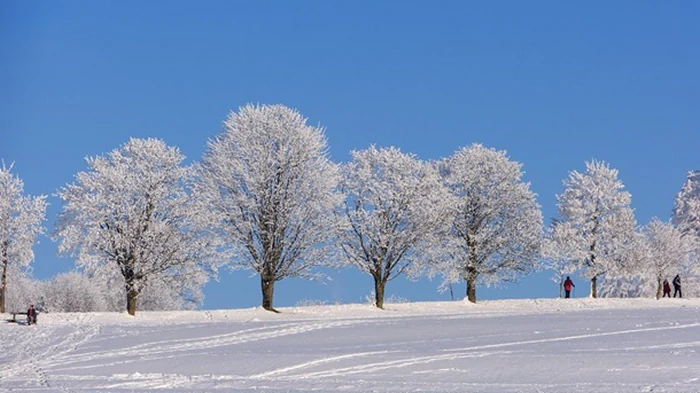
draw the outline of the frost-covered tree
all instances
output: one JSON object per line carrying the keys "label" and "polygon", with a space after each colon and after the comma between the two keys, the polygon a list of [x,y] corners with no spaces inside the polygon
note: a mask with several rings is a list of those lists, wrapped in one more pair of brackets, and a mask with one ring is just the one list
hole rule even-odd
{"label": "frost-covered tree", "polygon": [[342,197],[336,192],[339,167],[328,159],[326,139],[322,128],[310,126],[299,112],[281,105],[246,105],[225,119],[223,132],[208,143],[202,160],[196,194],[209,213],[205,218],[218,227],[218,233],[229,245],[233,254],[234,267],[254,270],[259,275],[261,283],[263,309],[273,311],[274,283],[289,277],[313,278],[319,276],[312,271],[314,267],[332,264],[333,259],[329,257],[335,225],[333,210]]}
{"label": "frost-covered tree", "polygon": [[487,285],[513,280],[520,274],[529,272],[536,267],[543,240],[543,221],[540,207],[536,201],[536,194],[530,190],[530,184],[522,181],[522,165],[509,159],[505,152],[475,144],[458,150],[453,156],[444,159],[439,165],[443,181],[452,195],[452,211],[448,220],[449,228],[444,236],[446,241],[444,248],[446,255],[437,266],[438,270],[445,276],[445,284],[462,280],[466,282],[466,296],[469,301],[476,302],[476,286],[479,282]]}
{"label": "frost-covered tree", "polygon": [[576,243],[575,239],[578,235],[576,231],[567,223],[554,220],[550,228],[548,228],[545,235],[545,240],[542,249],[543,260],[542,265],[543,268],[554,272],[552,279],[558,284],[559,290],[559,298],[563,297],[562,294],[565,277],[571,275],[576,271],[576,267],[573,262],[576,254]]}
{"label": "frost-covered tree", "polygon": [[182,166],[184,157],[177,148],[168,146],[160,139],[133,139],[106,155],[87,159],[88,171],[78,173],[74,183],[61,188],[57,195],[65,202],[56,225],[56,237],[60,240],[58,253],[76,257],[76,264],[86,270],[115,269],[122,275],[126,298],[126,307],[129,314],[135,315],[139,296],[152,280],[168,279],[191,283],[194,277],[198,285],[202,274],[215,274],[218,262],[215,257],[215,245],[211,239],[202,236],[201,227],[197,225],[201,212],[197,211],[185,187],[191,176],[191,168]]}
{"label": "frost-covered tree", "polygon": [[25,311],[28,307],[28,305],[33,304],[40,310],[42,309],[43,289],[42,283],[32,277],[32,271],[31,266],[19,266],[15,264],[10,264],[7,270],[7,277],[8,285],[6,295],[6,311]]}
{"label": "frost-covered tree", "polygon": [[39,234],[43,233],[44,229],[41,223],[45,220],[46,202],[46,196],[29,196],[23,195],[24,185],[21,179],[11,173],[12,165],[8,167],[3,162],[0,171],[0,271],[1,276],[0,283],[0,313],[5,312],[8,284],[8,271],[14,264],[18,272],[31,263],[34,257],[32,248]]}
{"label": "frost-covered tree", "polygon": [[187,287],[180,285],[176,282],[171,281],[155,280],[145,289],[139,300],[138,307],[143,310],[155,311],[168,310],[191,310],[195,309],[202,304],[204,298],[201,285]]}
{"label": "frost-covered tree", "polygon": [[633,298],[648,297],[655,293],[656,289],[655,280],[651,280],[646,276],[633,272],[624,274],[618,273],[607,273],[603,284],[599,289],[598,296],[602,298]]}
{"label": "frost-covered tree", "polygon": [[583,269],[585,274],[591,281],[591,297],[597,298],[597,280],[610,271],[622,270],[631,259],[631,253],[636,245],[634,212],[630,207],[631,195],[624,190],[624,185],[618,178],[618,170],[610,168],[605,162],[586,162],[586,173],[572,171],[564,182],[565,191],[557,196],[560,219],[574,230],[569,233],[570,238],[567,242],[573,242],[575,250],[572,255],[577,267]]}
{"label": "frost-covered tree", "polygon": [[656,293],[656,280],[653,274],[648,273],[653,270],[649,265],[649,246],[644,234],[640,231],[636,231],[630,246],[625,246],[625,250],[618,258],[618,264],[606,272],[604,281],[598,287],[598,296],[606,298],[614,297],[621,298],[627,298],[650,297]]}
{"label": "frost-covered tree", "polygon": [[[78,271],[81,275],[87,278],[92,284],[96,288],[101,292],[104,309],[99,311],[121,312],[127,309],[127,304],[126,287],[124,284],[124,278],[120,270],[114,268],[109,264],[98,266],[94,266],[90,269],[85,269]],[[144,288],[138,297],[136,308],[139,310],[144,310],[141,305],[143,299],[152,286],[152,281],[149,281],[149,285]]]}
{"label": "frost-covered tree", "polygon": [[108,311],[105,301],[105,292],[103,287],[97,284],[89,277],[78,272],[69,272],[60,274],[45,283],[44,282],[43,298],[41,305],[44,310],[50,312],[85,312]]}
{"label": "frost-covered tree", "polygon": [[373,278],[376,307],[383,308],[384,295],[387,282],[406,272],[414,273],[421,269],[416,262],[429,245],[426,241],[428,236],[438,230],[446,218],[446,203],[449,198],[435,169],[430,165],[393,147],[377,149],[373,146],[365,150],[351,152],[351,161],[343,166],[341,188],[346,198],[339,211],[343,223],[339,238],[341,248],[348,261]]}
{"label": "frost-covered tree", "polygon": [[693,290],[700,294],[700,279],[700,170],[690,171],[687,175],[687,179],[678,195],[676,197],[673,218],[673,220],[686,238],[686,240],[693,243],[694,250],[681,272],[685,274],[684,285],[684,292],[689,293]]}
{"label": "frost-covered tree", "polygon": [[690,171],[687,175],[687,179],[681,190],[677,195],[675,200],[674,217],[674,221],[683,233],[700,239],[700,171]]}
{"label": "frost-covered tree", "polygon": [[645,269],[656,285],[656,295],[657,299],[661,298],[663,291],[662,283],[664,279],[671,280],[674,276],[682,271],[684,266],[688,264],[694,244],[689,237],[683,235],[681,230],[669,222],[664,222],[655,217],[644,227],[642,232],[646,243],[646,257],[644,260]]}

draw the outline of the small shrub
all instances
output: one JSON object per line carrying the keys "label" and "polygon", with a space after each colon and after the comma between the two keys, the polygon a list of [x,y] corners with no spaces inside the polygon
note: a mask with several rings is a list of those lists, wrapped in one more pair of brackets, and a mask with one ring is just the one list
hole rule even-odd
{"label": "small shrub", "polygon": [[328,301],[321,300],[307,299],[303,299],[296,302],[295,307],[303,307],[316,306],[320,306],[329,305]]}

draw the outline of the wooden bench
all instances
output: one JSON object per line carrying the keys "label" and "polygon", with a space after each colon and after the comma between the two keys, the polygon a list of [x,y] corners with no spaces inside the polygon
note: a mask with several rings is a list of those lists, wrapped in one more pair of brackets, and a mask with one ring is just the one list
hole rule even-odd
{"label": "wooden bench", "polygon": [[[26,319],[27,315],[27,313],[26,311],[23,311],[19,312],[10,312],[7,314],[12,314],[12,319],[9,319],[8,322],[16,323],[17,322],[16,317],[17,314],[24,316]],[[37,316],[38,318],[38,315]]]}
{"label": "wooden bench", "polygon": [[7,321],[9,322],[17,322],[16,320],[16,316],[17,314],[21,314],[25,316],[26,318],[26,311],[24,312],[9,312],[7,313],[12,315],[12,318]]}

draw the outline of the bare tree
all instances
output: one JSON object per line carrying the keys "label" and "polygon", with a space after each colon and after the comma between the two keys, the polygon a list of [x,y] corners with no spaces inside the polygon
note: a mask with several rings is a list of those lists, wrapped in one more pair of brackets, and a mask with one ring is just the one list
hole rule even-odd
{"label": "bare tree", "polygon": [[263,309],[273,311],[274,286],[276,282],[289,277],[318,278],[312,271],[313,267],[334,264],[329,256],[335,227],[333,208],[342,199],[336,189],[338,178],[338,166],[328,159],[326,140],[322,128],[307,125],[306,120],[299,112],[281,105],[246,105],[236,113],[232,112],[224,123],[224,131],[209,142],[200,167],[196,193],[208,214],[202,216],[217,226],[220,237],[226,241],[234,255],[233,267],[251,269],[260,276]]}

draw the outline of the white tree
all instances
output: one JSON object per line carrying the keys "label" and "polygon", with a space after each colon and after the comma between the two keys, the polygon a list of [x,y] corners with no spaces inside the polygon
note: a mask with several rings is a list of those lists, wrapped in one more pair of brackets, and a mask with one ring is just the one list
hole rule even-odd
{"label": "white tree", "polygon": [[200,214],[184,188],[191,175],[191,168],[181,166],[184,157],[177,148],[167,146],[163,141],[156,139],[133,139],[106,155],[87,159],[89,171],[77,173],[75,183],[65,186],[57,194],[65,202],[56,225],[56,237],[60,240],[58,253],[75,256],[77,265],[91,271],[102,269],[115,269],[122,275],[128,314],[135,315],[139,296],[152,280],[172,279],[195,285],[201,284],[201,274],[213,275],[216,271],[215,244],[202,235],[202,228],[197,225]]}
{"label": "white tree", "polygon": [[319,276],[312,271],[314,267],[333,264],[333,259],[329,258],[335,226],[333,210],[342,197],[337,193],[338,167],[328,159],[326,139],[322,128],[306,125],[306,120],[299,112],[281,105],[246,105],[236,113],[232,112],[224,123],[224,131],[209,142],[202,160],[196,194],[209,213],[205,218],[217,226],[219,235],[226,241],[234,255],[234,267],[251,269],[261,277],[262,308],[273,311],[274,284],[287,277],[315,278]]}
{"label": "white tree", "polygon": [[435,169],[412,155],[403,153],[394,147],[377,149],[373,146],[365,150],[351,152],[351,161],[343,166],[343,178],[340,188],[347,196],[339,212],[344,219],[339,238],[341,247],[348,261],[363,272],[372,276],[374,280],[375,305],[382,309],[386,283],[405,272],[417,272],[421,267],[414,262],[420,259],[420,254],[430,246],[426,241],[428,236],[439,229],[446,217],[446,203],[449,198]]}
{"label": "white tree", "polygon": [[633,240],[629,242],[630,246],[625,246],[624,250],[618,258],[618,263],[606,272],[604,282],[599,286],[598,297],[604,297],[633,298],[654,296],[657,288],[655,275],[651,272],[649,257],[650,253],[649,244],[644,233],[640,230],[635,232]]}
{"label": "white tree", "polygon": [[662,221],[655,217],[646,225],[642,232],[646,243],[646,257],[644,263],[645,267],[656,286],[656,298],[661,298],[663,290],[662,284],[664,279],[672,279],[673,276],[682,272],[689,262],[694,244],[689,237],[683,235],[682,231],[671,223]]}
{"label": "white tree", "polygon": [[687,179],[681,190],[677,195],[675,200],[674,217],[674,221],[683,233],[700,239],[700,171],[690,171],[687,175]]}
{"label": "white tree", "polygon": [[[108,269],[103,265],[96,274],[85,271],[78,271],[60,274],[44,283],[38,304],[48,311],[55,312],[81,312],[110,311],[117,312],[126,308],[126,295],[123,276],[117,269]],[[203,297],[201,287],[204,283],[193,284],[191,280],[182,280],[175,276],[160,275],[151,277],[140,293],[137,300],[137,309],[143,311],[176,310],[194,309],[202,303]],[[201,274],[202,278],[207,278],[205,274]]]}
{"label": "white tree", "polygon": [[6,310],[14,312],[27,310],[29,305],[34,304],[38,310],[42,310],[43,286],[41,282],[32,277],[31,266],[19,266],[15,264],[10,264],[7,270],[7,282],[9,283],[6,294]]}
{"label": "white tree", "polygon": [[656,290],[656,285],[655,280],[650,280],[649,277],[635,272],[625,273],[618,272],[616,273],[610,273],[606,274],[605,280],[598,292],[598,296],[602,298],[631,298],[650,297]]}
{"label": "white tree", "polygon": [[45,311],[52,312],[85,312],[108,311],[105,301],[104,288],[98,285],[89,277],[78,272],[69,272],[60,274],[45,283],[42,297],[41,306]]}
{"label": "white tree", "polygon": [[700,170],[688,172],[686,181],[681,190],[676,197],[673,218],[675,223],[687,239],[694,244],[694,250],[689,261],[685,265],[682,271],[685,275],[684,284],[685,288],[691,288],[690,292],[684,288],[684,293],[690,293],[694,287],[695,293],[700,293],[700,262]]}
{"label": "white tree", "polygon": [[597,298],[597,280],[609,272],[622,270],[632,260],[631,255],[636,245],[635,227],[636,223],[633,211],[630,206],[631,196],[628,192],[623,191],[624,185],[618,178],[618,171],[609,167],[606,163],[596,161],[586,162],[586,173],[580,173],[574,170],[564,182],[565,191],[557,196],[560,220],[574,229],[570,234],[575,250],[573,256],[577,267],[584,269],[584,273],[591,281],[591,297]]}
{"label": "white tree", "polygon": [[478,143],[459,150],[439,164],[443,180],[452,196],[452,211],[448,220],[449,228],[445,236],[445,256],[437,266],[438,271],[442,272],[447,283],[463,280],[467,285],[466,295],[469,301],[476,302],[476,286],[479,281],[487,285],[513,280],[520,274],[528,273],[536,268],[543,240],[543,221],[540,207],[536,201],[536,194],[530,190],[530,184],[522,181],[522,165],[509,159],[504,151],[487,148]]}
{"label": "white tree", "polygon": [[5,311],[8,283],[8,271],[13,264],[20,269],[30,264],[34,257],[32,248],[39,234],[43,233],[44,229],[42,223],[45,218],[45,213],[47,205],[45,196],[23,196],[24,185],[21,179],[11,173],[12,165],[8,167],[3,162],[0,171],[0,267],[1,271],[0,288],[0,313]]}
{"label": "white tree", "polygon": [[569,276],[575,272],[577,268],[574,263],[577,241],[575,240],[578,234],[568,223],[555,220],[546,232],[542,252],[543,259],[542,268],[555,272],[552,278],[558,285],[559,289],[559,296],[561,299],[565,276]]}
{"label": "white tree", "polygon": [[[107,265],[93,266],[90,268],[81,270],[80,274],[87,278],[92,284],[96,288],[101,292],[104,305],[104,311],[117,312],[123,311],[127,309],[126,294],[126,287],[124,283],[124,278],[120,270],[113,268],[112,264],[105,264]],[[140,304],[142,299],[151,286],[151,281],[149,281],[149,285],[140,293],[137,302],[137,309],[142,310]]]}
{"label": "white tree", "polygon": [[201,285],[195,286],[190,286],[176,285],[182,281],[175,281],[153,280],[144,291],[139,300],[138,307],[143,310],[150,310],[154,311],[167,310],[191,310],[195,309],[202,304],[204,298]]}

